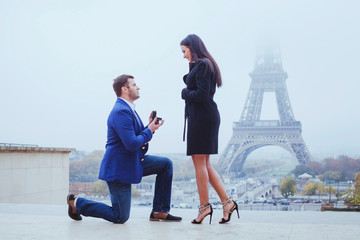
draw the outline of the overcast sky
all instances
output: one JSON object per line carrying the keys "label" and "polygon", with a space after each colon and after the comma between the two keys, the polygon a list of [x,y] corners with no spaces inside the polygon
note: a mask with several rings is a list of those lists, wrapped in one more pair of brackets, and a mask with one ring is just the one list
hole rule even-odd
{"label": "overcast sky", "polygon": [[[140,98],[135,102],[137,111],[146,123],[151,110],[155,109],[166,122],[158,131],[151,142],[149,153],[185,153],[186,145],[182,141],[184,103],[179,94],[183,87],[182,76],[188,72],[188,63],[183,57],[178,43],[189,34],[194,33],[200,36],[220,67],[224,83],[215,96],[221,116],[219,147],[220,154],[232,136],[232,122],[239,121],[251,80],[249,73],[253,70],[257,49],[264,44],[271,42],[280,45],[284,70],[288,73],[287,86],[295,118],[302,123],[304,140],[312,154],[326,154],[330,156],[344,154],[359,156],[360,144],[359,80],[360,52],[360,2],[356,0],[351,1],[307,0],[296,1],[282,0],[215,1],[207,0],[160,1],[82,0],[25,0],[0,0],[0,143],[36,144],[42,147],[67,147],[88,151],[104,149],[106,141],[107,117],[116,99],[112,86],[113,79],[124,73],[133,75],[140,89]],[[274,95],[265,94],[262,119],[278,119]]]}

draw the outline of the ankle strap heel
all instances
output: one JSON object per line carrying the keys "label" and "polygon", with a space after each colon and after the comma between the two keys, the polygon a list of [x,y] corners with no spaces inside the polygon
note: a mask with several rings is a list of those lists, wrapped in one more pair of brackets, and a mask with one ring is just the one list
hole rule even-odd
{"label": "ankle strap heel", "polygon": [[[199,208],[199,214],[201,217],[200,221],[196,221],[196,219],[195,219],[190,223],[197,224],[201,224],[204,218],[208,215],[210,215],[210,219],[209,224],[211,224],[212,217],[213,211],[212,207],[210,203],[207,204],[198,206],[200,207]],[[210,212],[204,215],[203,212],[207,209],[210,208]]]}
{"label": "ankle strap heel", "polygon": [[[231,199],[233,198],[228,198],[226,201],[222,202],[223,208],[223,212],[225,212],[229,214],[228,217],[228,219],[222,218],[220,222],[219,223],[221,224],[229,222],[231,218],[232,213],[236,210],[237,212],[238,218],[240,218],[238,207],[237,203],[236,202]],[[225,205],[229,203],[230,203],[232,202],[234,203],[233,207],[229,210],[224,209]]]}

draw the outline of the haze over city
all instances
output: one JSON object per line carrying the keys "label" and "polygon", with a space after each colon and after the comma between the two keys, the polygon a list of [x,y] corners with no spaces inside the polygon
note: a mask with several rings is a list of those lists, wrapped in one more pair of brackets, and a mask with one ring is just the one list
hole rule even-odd
{"label": "haze over city", "polygon": [[[106,142],[106,123],[108,115],[116,99],[112,86],[112,79],[124,73],[133,75],[140,88],[140,98],[135,102],[137,111],[146,123],[151,110],[156,110],[166,123],[156,132],[150,146],[149,153],[185,153],[186,144],[182,142],[184,103],[180,96],[181,89],[185,87],[181,77],[188,72],[188,62],[184,59],[179,46],[180,41],[192,32],[199,35],[220,67],[224,85],[218,89],[215,97],[221,116],[221,123],[219,139],[219,153],[222,152],[232,135],[232,122],[239,121],[251,80],[249,74],[253,69],[257,51],[262,45],[273,44],[280,47],[284,71],[288,73],[287,87],[295,118],[302,123],[302,135],[310,153],[331,156],[346,154],[358,157],[360,146],[359,109],[357,105],[360,101],[358,68],[360,51],[360,31],[356,24],[360,22],[359,1],[289,1],[283,0],[265,1],[193,1],[187,0],[179,2],[165,1],[81,1],[0,0],[0,76],[0,143],[12,143],[35,144],[45,147],[67,147],[86,151],[103,150]],[[274,94],[265,95],[261,119],[278,119]]]}

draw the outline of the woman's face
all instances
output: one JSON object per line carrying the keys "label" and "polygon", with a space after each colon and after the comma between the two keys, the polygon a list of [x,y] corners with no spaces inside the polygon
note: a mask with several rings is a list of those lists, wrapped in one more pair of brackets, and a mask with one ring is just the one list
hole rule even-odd
{"label": "woman's face", "polygon": [[183,57],[185,58],[190,62],[192,62],[192,54],[190,48],[186,46],[182,45],[181,46],[181,50],[183,53]]}

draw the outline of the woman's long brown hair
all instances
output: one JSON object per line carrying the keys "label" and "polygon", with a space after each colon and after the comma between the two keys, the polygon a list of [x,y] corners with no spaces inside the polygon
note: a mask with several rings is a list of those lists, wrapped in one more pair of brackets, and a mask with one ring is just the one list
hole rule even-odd
{"label": "woman's long brown hair", "polygon": [[180,44],[189,48],[193,56],[193,62],[197,62],[201,59],[205,59],[209,60],[212,64],[209,64],[210,66],[211,71],[215,74],[215,76],[217,87],[220,87],[222,84],[222,80],[219,68],[217,64],[206,48],[206,47],[202,40],[197,35],[193,34],[189,34],[186,38],[181,41]]}

